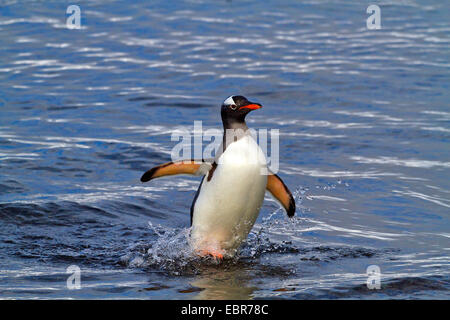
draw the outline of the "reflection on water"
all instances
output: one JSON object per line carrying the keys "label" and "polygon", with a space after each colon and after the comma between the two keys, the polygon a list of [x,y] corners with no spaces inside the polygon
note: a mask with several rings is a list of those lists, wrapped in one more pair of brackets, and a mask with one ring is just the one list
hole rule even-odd
{"label": "reflection on water", "polygon": [[235,265],[227,268],[219,267],[207,267],[213,270],[208,270],[202,269],[201,274],[195,277],[195,280],[189,283],[194,287],[202,289],[194,298],[197,299],[206,299],[225,300],[229,299],[238,300],[246,300],[251,299],[253,292],[258,288],[249,284],[249,275],[248,277],[249,270],[247,270],[241,265]]}

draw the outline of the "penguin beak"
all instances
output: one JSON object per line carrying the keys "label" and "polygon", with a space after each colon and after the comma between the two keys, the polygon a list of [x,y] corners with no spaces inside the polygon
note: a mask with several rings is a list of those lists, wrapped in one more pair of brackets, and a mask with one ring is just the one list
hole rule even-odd
{"label": "penguin beak", "polygon": [[238,109],[247,109],[254,110],[262,108],[262,105],[258,103],[256,103],[250,102],[249,104],[241,107]]}

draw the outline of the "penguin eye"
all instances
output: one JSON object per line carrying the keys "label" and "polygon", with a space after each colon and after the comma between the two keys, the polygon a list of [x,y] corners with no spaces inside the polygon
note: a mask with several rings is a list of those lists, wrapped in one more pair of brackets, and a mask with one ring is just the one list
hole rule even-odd
{"label": "penguin eye", "polygon": [[232,110],[236,110],[237,108],[237,106],[233,104],[234,105],[230,105],[230,107]]}

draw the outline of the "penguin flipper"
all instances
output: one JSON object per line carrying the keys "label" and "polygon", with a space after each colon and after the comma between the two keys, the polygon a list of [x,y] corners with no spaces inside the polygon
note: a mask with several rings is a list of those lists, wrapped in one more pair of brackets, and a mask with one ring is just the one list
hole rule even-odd
{"label": "penguin flipper", "polygon": [[204,161],[196,160],[181,160],[183,161],[168,162],[152,168],[144,173],[141,178],[141,182],[147,182],[153,179],[160,177],[172,175],[182,174],[201,175],[205,175],[212,167],[210,163]]}
{"label": "penguin flipper", "polygon": [[294,199],[290,191],[281,179],[275,174],[269,174],[268,177],[266,189],[280,202],[286,211],[288,216],[290,217],[294,216],[296,208]]}

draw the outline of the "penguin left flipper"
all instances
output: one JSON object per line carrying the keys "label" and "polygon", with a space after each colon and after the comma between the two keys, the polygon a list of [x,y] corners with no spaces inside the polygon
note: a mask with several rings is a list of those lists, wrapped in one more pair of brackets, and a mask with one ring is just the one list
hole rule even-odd
{"label": "penguin left flipper", "polygon": [[141,182],[147,182],[153,179],[160,177],[172,175],[182,174],[201,175],[205,175],[211,169],[212,165],[208,162],[200,160],[181,160],[183,161],[168,162],[152,168],[144,173],[141,178]]}
{"label": "penguin left flipper", "polygon": [[281,179],[275,174],[269,174],[268,177],[266,189],[280,202],[286,211],[288,216],[290,217],[294,216],[296,208],[294,199],[290,191]]}

